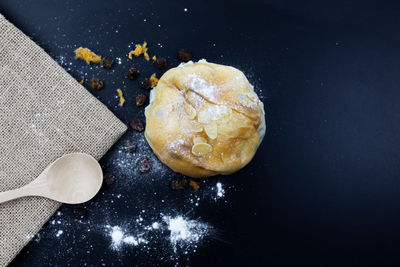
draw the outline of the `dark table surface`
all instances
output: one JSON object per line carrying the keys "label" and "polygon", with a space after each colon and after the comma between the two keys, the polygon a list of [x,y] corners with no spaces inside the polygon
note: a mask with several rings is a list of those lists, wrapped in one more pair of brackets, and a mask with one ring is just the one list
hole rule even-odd
{"label": "dark table surface", "polygon": [[[171,191],[168,186],[171,179],[182,176],[173,173],[156,161],[151,174],[139,175],[134,172],[136,156],[129,157],[120,153],[121,147],[126,140],[142,142],[139,153],[152,155],[142,136],[130,129],[100,162],[106,171],[116,174],[116,182],[84,206],[90,211],[85,219],[77,220],[72,215],[74,206],[64,205],[13,262],[11,266],[32,266],[171,265],[175,264],[211,266],[215,265],[358,264],[400,264],[400,130],[400,1],[229,1],[97,1],[1,0],[0,12],[42,47],[75,78],[98,76],[105,81],[104,90],[97,92],[89,90],[127,124],[134,118],[144,118],[143,109],[132,105],[137,93],[148,93],[141,89],[138,82],[124,79],[125,71],[134,64],[141,70],[142,78],[156,72],[158,76],[163,73],[141,58],[127,60],[130,45],[147,40],[150,54],[167,57],[171,68],[179,63],[175,53],[181,48],[191,49],[195,60],[204,58],[212,62],[235,66],[244,71],[266,106],[267,134],[253,161],[238,173],[227,177],[217,177],[200,182],[200,190]],[[128,233],[161,218],[161,214],[172,216],[183,215],[187,218],[207,223],[213,230],[198,243],[174,252],[168,242],[168,231],[162,236],[153,236],[146,246],[124,247],[117,251],[110,249],[111,240],[106,225],[123,227]],[[102,55],[121,58],[121,64],[115,64],[113,70],[109,71],[74,60],[73,50],[80,46],[88,47]],[[125,107],[117,107],[116,88],[122,88],[128,101]],[[223,184],[226,196],[216,199],[216,182]],[[142,217],[143,223],[135,222]]]}

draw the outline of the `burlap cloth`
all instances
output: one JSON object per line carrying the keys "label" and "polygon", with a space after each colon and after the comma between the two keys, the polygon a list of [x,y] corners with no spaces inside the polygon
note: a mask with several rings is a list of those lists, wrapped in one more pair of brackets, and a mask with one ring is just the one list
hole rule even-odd
{"label": "burlap cloth", "polygon": [[[45,168],[50,163],[63,154],[80,151],[90,154],[99,159],[126,130],[126,126],[121,122],[102,104],[62,68],[43,50],[19,30],[0,15],[0,191],[15,189],[28,183],[38,176]],[[59,207],[60,203],[40,197],[26,197],[6,203],[0,205],[0,266],[6,266],[30,240]]]}

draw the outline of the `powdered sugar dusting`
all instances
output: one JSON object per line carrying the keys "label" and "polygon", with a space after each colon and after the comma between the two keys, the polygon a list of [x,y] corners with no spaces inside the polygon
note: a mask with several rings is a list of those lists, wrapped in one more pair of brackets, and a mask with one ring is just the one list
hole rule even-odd
{"label": "powdered sugar dusting", "polygon": [[189,74],[186,79],[185,84],[189,89],[197,93],[203,97],[210,101],[216,101],[216,97],[215,95],[217,90],[218,90],[216,86],[210,84],[202,78],[197,74]]}

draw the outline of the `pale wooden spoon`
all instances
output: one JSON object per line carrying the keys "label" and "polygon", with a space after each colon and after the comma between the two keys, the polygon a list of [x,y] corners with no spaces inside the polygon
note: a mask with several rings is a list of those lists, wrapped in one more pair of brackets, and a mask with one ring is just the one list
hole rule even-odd
{"label": "pale wooden spoon", "polygon": [[6,202],[10,200],[27,196],[39,196],[44,197],[64,203],[75,204],[86,202],[95,196],[100,189],[102,184],[103,178],[102,170],[98,162],[90,155],[82,153],[73,153],[62,156],[56,160],[50,165],[34,180],[30,183],[20,188],[13,190],[0,193],[0,203]]}

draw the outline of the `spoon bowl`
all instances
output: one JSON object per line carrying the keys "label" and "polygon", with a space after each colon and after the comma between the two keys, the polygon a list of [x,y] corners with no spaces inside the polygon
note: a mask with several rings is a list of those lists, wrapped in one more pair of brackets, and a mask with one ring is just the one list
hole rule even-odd
{"label": "spoon bowl", "polygon": [[86,202],[95,196],[102,186],[103,174],[100,166],[94,158],[86,154],[80,153],[75,153],[66,155],[56,160],[50,167],[47,172],[46,178],[50,198],[63,203],[74,204]]}
{"label": "spoon bowl", "polygon": [[98,162],[90,155],[82,153],[71,153],[63,156],[59,158],[46,168],[37,178],[27,185],[17,189],[0,193],[0,203],[26,196],[40,196],[55,200],[63,203],[72,204],[77,204],[85,202],[91,199],[97,194],[101,187],[103,179],[103,175],[102,170]]}

